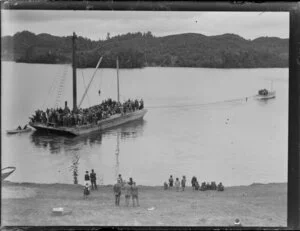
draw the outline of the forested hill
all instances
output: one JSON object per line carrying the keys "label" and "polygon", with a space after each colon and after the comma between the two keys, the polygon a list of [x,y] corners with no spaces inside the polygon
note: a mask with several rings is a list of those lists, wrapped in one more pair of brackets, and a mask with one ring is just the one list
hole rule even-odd
{"label": "forested hill", "polygon": [[[288,39],[282,39],[274,37],[262,37],[252,40],[247,40],[235,34],[226,34],[215,36],[207,36],[200,34],[190,33],[166,36],[164,37],[154,37],[151,32],[143,33],[138,32],[115,36],[111,38],[108,36],[106,40],[93,41],[87,38],[78,37],[77,42],[78,67],[95,67],[100,56],[104,56],[101,67],[116,67],[116,57],[119,57],[120,68],[138,68],[148,66],[179,67],[202,67],[225,68],[279,67],[288,67]],[[36,35],[27,31],[17,33],[13,36],[6,36],[2,37],[2,60],[31,63],[71,63],[72,51],[72,36],[64,37],[53,36],[48,34],[40,34]]]}

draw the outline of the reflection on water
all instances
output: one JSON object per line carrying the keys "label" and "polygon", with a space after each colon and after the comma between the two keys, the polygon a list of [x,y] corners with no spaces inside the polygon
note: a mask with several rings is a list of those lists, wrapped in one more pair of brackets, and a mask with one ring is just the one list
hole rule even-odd
{"label": "reflection on water", "polygon": [[[116,145],[115,152],[115,178],[116,180],[119,173],[119,168],[120,164],[119,160],[120,150],[120,140],[124,141],[127,139],[134,139],[138,137],[142,136],[144,127],[147,121],[142,120],[138,120],[133,122],[111,129],[101,132],[97,132],[86,135],[79,136],[75,136],[58,135],[40,131],[36,131],[31,134],[31,141],[36,147],[41,148],[45,150],[50,152],[50,154],[65,154],[70,153],[72,154],[71,165],[69,166],[69,170],[72,174],[74,184],[78,184],[78,173],[80,165],[80,155],[77,153],[82,153],[82,150],[86,147],[90,150],[93,146],[96,148],[100,147],[102,143],[102,138],[115,138]],[[99,177],[98,182],[103,181]]]}
{"label": "reflection on water", "polygon": [[[98,179],[102,177],[105,184],[110,184],[115,181],[115,174],[119,170],[124,179],[132,176],[139,184],[156,185],[168,175],[180,176],[184,174],[188,178],[194,175],[203,180],[219,180],[228,185],[250,184],[254,182],[270,182],[287,181],[287,162],[286,158],[288,126],[288,68],[236,69],[182,68],[147,68],[136,70],[124,70],[121,80],[122,94],[122,101],[129,98],[143,98],[148,110],[145,120],[115,128],[105,132],[78,137],[54,136],[50,134],[31,133],[9,136],[5,134],[6,130],[28,122],[28,118],[37,108],[46,109],[42,107],[45,98],[49,99],[44,107],[53,107],[56,98],[48,95],[49,87],[54,80],[55,72],[59,65],[21,64],[23,63],[3,63],[3,95],[3,99],[2,134],[2,164],[16,166],[18,170],[9,179],[14,182],[57,183],[72,183],[78,173],[78,185],[84,181],[84,171],[92,169],[96,171]],[[83,107],[98,104],[103,99],[110,97],[116,98],[116,87],[112,81],[115,76],[115,70],[106,69],[91,87],[90,102],[84,102]],[[270,87],[266,78],[275,79],[276,100],[258,101],[251,97],[260,89]],[[67,88],[61,97],[72,103],[72,88]],[[82,95],[85,89],[84,84],[78,84],[78,94]],[[93,75],[94,69],[83,69],[86,75]],[[72,85],[72,78],[66,78],[66,86]],[[102,91],[99,99],[98,88],[101,84]],[[266,168],[265,163],[269,163],[272,168]],[[75,171],[69,169],[73,164]]]}
{"label": "reflection on water", "polygon": [[97,133],[91,134],[87,136],[80,136],[76,137],[72,136],[68,136],[52,134],[39,131],[36,131],[32,133],[31,137],[31,141],[35,146],[45,148],[43,149],[49,150],[51,154],[60,153],[62,150],[67,151],[78,151],[80,150],[79,146],[82,145],[88,145],[91,147],[96,144],[101,144],[102,140],[102,133]]}
{"label": "reflection on water", "polygon": [[74,183],[74,184],[78,184],[78,170],[79,160],[80,158],[78,154],[75,154],[72,160],[72,163],[70,167],[69,168],[72,173],[73,173]]}
{"label": "reflection on water", "polygon": [[39,131],[36,131],[31,134],[31,141],[35,146],[49,150],[51,154],[59,153],[64,150],[65,152],[70,151],[79,151],[82,147],[89,145],[91,148],[95,145],[101,145],[102,140],[103,136],[111,136],[120,135],[122,140],[133,139],[142,135],[143,131],[143,126],[147,123],[143,120],[138,120],[133,122],[108,130],[101,132],[90,133],[90,134],[79,136],[73,136],[59,135],[47,133]]}
{"label": "reflection on water", "polygon": [[271,104],[274,103],[275,98],[271,98],[273,99],[261,100],[256,100],[258,103],[258,105],[263,107],[267,105],[267,104]]}
{"label": "reflection on water", "polygon": [[119,171],[119,159],[120,147],[119,149],[120,144],[120,140],[119,133],[117,135],[117,142],[115,154],[116,155],[116,159],[115,174],[115,179],[119,178],[118,177]]}

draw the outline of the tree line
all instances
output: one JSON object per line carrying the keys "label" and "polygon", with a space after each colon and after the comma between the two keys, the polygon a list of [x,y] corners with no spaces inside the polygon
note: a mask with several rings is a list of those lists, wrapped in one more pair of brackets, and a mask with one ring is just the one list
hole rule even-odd
{"label": "tree line", "polygon": [[[77,40],[77,65],[82,68],[95,67],[100,57],[103,56],[101,67],[116,68],[116,60],[118,56],[120,68],[140,68],[148,66],[173,67],[200,67],[223,68],[244,68],[267,67],[288,67],[288,39],[282,39],[274,37],[262,37],[252,40],[248,40],[234,34],[226,34],[214,36],[207,36],[200,34],[190,33],[157,37],[153,36],[151,32],[143,33],[142,32],[124,34],[111,37],[108,32],[105,40],[92,41],[90,39],[79,36]],[[72,36],[60,37],[47,34],[42,34],[36,35],[28,31],[19,32],[12,36],[6,36],[2,37],[2,60],[9,60],[18,62],[33,63],[49,63],[53,64],[62,63],[72,63]]]}

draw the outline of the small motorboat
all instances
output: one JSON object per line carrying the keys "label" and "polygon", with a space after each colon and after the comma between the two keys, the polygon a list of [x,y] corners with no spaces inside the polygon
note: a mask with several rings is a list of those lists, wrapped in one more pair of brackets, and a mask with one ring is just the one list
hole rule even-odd
{"label": "small motorboat", "polygon": [[33,130],[29,127],[25,128],[26,129],[22,128],[24,129],[19,129],[7,130],[7,134],[11,134],[24,133],[32,131]]}
{"label": "small motorboat", "polygon": [[8,167],[4,168],[0,171],[2,171],[1,176],[1,181],[2,181],[6,178],[16,170],[16,167]]}
{"label": "small motorboat", "polygon": [[260,91],[259,89],[257,96],[256,94],[256,99],[261,100],[266,100],[271,99],[276,97],[276,92],[274,91],[269,91],[266,89],[261,89]]}
{"label": "small motorboat", "polygon": [[256,99],[261,100],[266,100],[271,99],[276,97],[276,91],[273,90],[273,81],[271,81],[271,86],[270,90],[264,89],[266,88],[262,89],[259,90],[257,96],[256,94]]}

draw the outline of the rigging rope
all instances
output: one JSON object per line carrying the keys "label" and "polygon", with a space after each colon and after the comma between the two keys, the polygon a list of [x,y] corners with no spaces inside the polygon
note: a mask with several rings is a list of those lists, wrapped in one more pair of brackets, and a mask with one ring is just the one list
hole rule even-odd
{"label": "rigging rope", "polygon": [[[57,81],[58,82],[60,78],[59,77],[59,73],[61,72],[59,69],[55,75],[55,78],[54,78],[48,91],[47,96],[44,101],[42,107],[43,109],[44,107],[48,101],[49,97],[53,94],[54,88],[55,90],[57,83],[58,85]],[[64,64],[62,72],[64,73],[66,68],[68,67],[65,65]]]}
{"label": "rigging rope", "polygon": [[[86,90],[86,85],[83,73],[83,70],[82,72],[82,75],[83,83]],[[86,94],[87,96],[89,106],[91,106],[89,98],[88,93]]]}
{"label": "rigging rope", "polygon": [[98,62],[92,77],[82,97],[78,106],[79,109],[84,99],[91,84],[96,74],[98,68],[101,62],[103,57],[101,57]]}
{"label": "rigging rope", "polygon": [[57,108],[60,103],[61,99],[61,94],[63,93],[65,81],[66,80],[66,76],[68,71],[68,66],[66,65],[62,76],[59,83],[59,87],[57,92],[57,96],[55,102],[54,108]]}

